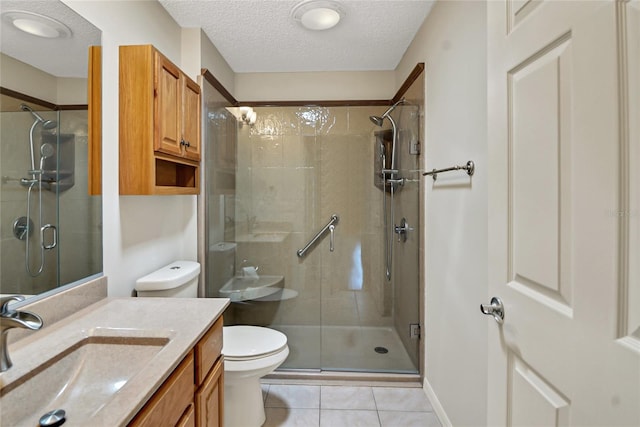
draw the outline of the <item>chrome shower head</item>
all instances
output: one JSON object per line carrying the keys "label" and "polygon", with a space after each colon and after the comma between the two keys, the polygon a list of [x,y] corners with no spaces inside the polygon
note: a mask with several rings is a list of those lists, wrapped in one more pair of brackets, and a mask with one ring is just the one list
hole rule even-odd
{"label": "chrome shower head", "polygon": [[369,116],[370,120],[376,125],[381,127],[383,124],[384,119],[382,117],[376,116]]}
{"label": "chrome shower head", "polygon": [[52,120],[46,120],[44,119],[30,107],[29,106],[25,104],[21,104],[20,106],[23,111],[27,111],[31,113],[31,114],[36,120],[38,122],[42,123],[43,129],[50,130],[56,127],[57,126],[57,122]]}
{"label": "chrome shower head", "polygon": [[390,113],[399,105],[403,103],[405,103],[405,98],[402,98],[390,107],[380,116],[371,116],[369,117],[372,122],[378,126],[382,126],[385,118],[389,118],[391,121],[391,118]]}

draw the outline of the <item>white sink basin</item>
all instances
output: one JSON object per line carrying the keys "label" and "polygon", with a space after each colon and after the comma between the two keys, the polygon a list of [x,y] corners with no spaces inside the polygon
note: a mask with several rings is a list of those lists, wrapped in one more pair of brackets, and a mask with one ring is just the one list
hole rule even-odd
{"label": "white sink basin", "polygon": [[258,277],[235,277],[229,280],[219,291],[220,297],[228,298],[233,302],[253,300],[273,294],[281,290],[284,286],[284,277],[276,275],[262,275]]}
{"label": "white sink basin", "polygon": [[[16,377],[9,382],[0,384],[0,426],[37,426],[41,416],[50,411],[61,408],[66,412],[67,420],[74,424],[84,421],[100,419],[100,410],[125,387],[127,383],[157,355],[170,340],[168,336],[160,336],[156,333],[149,333],[146,337],[144,331],[134,330],[103,329],[98,328],[85,335],[78,341],[61,352],[45,360],[37,367]],[[12,369],[19,368],[16,363]]]}

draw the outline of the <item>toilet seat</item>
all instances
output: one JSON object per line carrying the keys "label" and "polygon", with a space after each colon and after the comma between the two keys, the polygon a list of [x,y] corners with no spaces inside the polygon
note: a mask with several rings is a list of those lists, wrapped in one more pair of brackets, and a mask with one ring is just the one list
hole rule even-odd
{"label": "toilet seat", "polygon": [[226,361],[247,361],[265,358],[282,352],[287,346],[287,337],[281,332],[268,328],[253,326],[240,326],[229,326],[223,328],[223,348],[222,352]]}

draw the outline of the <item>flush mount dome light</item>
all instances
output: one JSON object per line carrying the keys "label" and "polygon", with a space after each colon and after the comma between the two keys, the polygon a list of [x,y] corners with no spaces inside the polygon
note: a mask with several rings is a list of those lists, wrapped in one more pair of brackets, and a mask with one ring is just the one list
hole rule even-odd
{"label": "flush mount dome light", "polygon": [[291,17],[296,21],[306,28],[312,30],[324,30],[329,29],[337,25],[340,20],[344,15],[344,11],[340,3],[330,0],[306,0],[293,7],[291,11]]}
{"label": "flush mount dome light", "polygon": [[66,38],[71,36],[71,30],[61,22],[49,17],[39,14],[31,12],[15,10],[2,13],[2,21],[10,24],[22,31],[35,36],[46,38]]}

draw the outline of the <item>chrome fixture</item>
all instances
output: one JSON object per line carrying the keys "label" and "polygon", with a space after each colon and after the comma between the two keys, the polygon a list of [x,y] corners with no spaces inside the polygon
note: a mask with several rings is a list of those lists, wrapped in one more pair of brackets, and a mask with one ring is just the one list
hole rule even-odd
{"label": "chrome fixture", "polygon": [[[399,100],[390,107],[380,116],[370,116],[370,120],[375,124],[380,127],[382,127],[385,117],[389,120],[392,126],[392,152],[391,169],[397,169],[396,159],[397,143],[397,125],[395,121],[390,114],[397,106],[406,102],[404,97]],[[395,172],[389,172],[392,174]]]}
{"label": "chrome fixture", "polygon": [[290,15],[293,19],[305,28],[311,30],[326,30],[336,26],[345,14],[343,7],[339,2],[332,0],[305,0],[295,5],[292,9]]}
{"label": "chrome fixture", "polygon": [[[34,278],[43,272],[45,262],[44,251],[55,248],[57,244],[57,231],[54,225],[49,224],[43,225],[42,204],[42,187],[44,168],[44,161],[55,154],[55,150],[52,144],[48,143],[41,144],[40,151],[40,158],[39,169],[35,168],[34,130],[40,123],[43,129],[47,130],[51,130],[57,127],[57,121],[46,120],[26,104],[19,105],[22,110],[31,114],[34,120],[29,133],[30,153],[31,169],[27,172],[33,178],[29,179],[21,179],[21,185],[28,186],[27,195],[27,209],[26,218],[24,221],[24,230],[19,230],[21,236],[25,236],[26,245],[25,264],[27,272]],[[32,271],[31,264],[30,236],[32,235],[31,206],[33,189],[37,186],[38,193],[38,226],[40,229],[40,260],[37,270]],[[49,229],[53,230],[53,243],[49,245],[44,245],[44,232]],[[14,234],[15,232],[17,221],[14,225]]]}
{"label": "chrome fixture", "polygon": [[[21,104],[20,106],[23,111],[26,111],[31,113],[35,120],[31,127],[30,132],[30,149],[31,169],[30,174],[34,175],[38,173],[35,168],[35,156],[34,151],[33,133],[35,128],[38,124],[42,124],[43,129],[48,130],[54,129],[57,125],[57,122],[43,119],[39,114],[35,112],[32,108],[25,104]],[[40,173],[42,172],[40,169]]]}
{"label": "chrome fixture", "polygon": [[39,427],[54,427],[61,426],[66,420],[66,412],[62,409],[58,409],[45,413],[39,420]]}
{"label": "chrome fixture", "polygon": [[14,221],[13,228],[14,237],[20,240],[25,240],[29,238],[31,233],[34,226],[33,221],[25,216],[21,216]]}
{"label": "chrome fixture", "polygon": [[428,175],[432,176],[434,182],[437,178],[437,174],[444,172],[459,170],[465,170],[469,176],[473,176],[475,170],[475,166],[474,162],[470,160],[464,166],[460,166],[456,165],[448,168],[438,169],[433,169],[432,171],[423,173],[423,176],[428,176]]}
{"label": "chrome fixture", "polygon": [[502,301],[497,297],[492,297],[490,305],[481,304],[480,307],[481,312],[486,315],[491,315],[498,324],[503,324],[504,320],[504,307]]}
{"label": "chrome fixture", "polygon": [[334,234],[335,224],[337,224],[339,220],[338,214],[333,214],[330,219],[330,220],[304,247],[296,252],[298,257],[303,257],[309,248],[314,245],[317,240],[328,230],[330,231],[330,251],[333,252],[334,246]]}
{"label": "chrome fixture", "polygon": [[383,196],[385,247],[385,255],[386,263],[385,274],[388,282],[391,280],[391,274],[393,251],[393,240],[390,228],[394,226],[394,191],[399,182],[396,176],[398,173],[398,167],[396,159],[398,130],[397,132],[397,124],[390,114],[399,105],[405,102],[405,98],[401,98],[384,112],[381,116],[370,116],[370,120],[376,125],[381,127],[386,117],[392,125],[392,134],[391,163],[390,168],[386,168],[386,162],[385,155],[382,156],[383,167],[381,171],[383,182],[383,190],[386,191],[388,183],[390,194],[390,208],[389,219],[387,213],[387,206],[386,196]]}
{"label": "chrome fixture", "polygon": [[0,341],[0,372],[7,371],[12,365],[8,350],[7,340],[8,330],[14,328],[20,328],[33,330],[37,330],[41,328],[43,324],[42,318],[34,313],[23,311],[19,311],[9,308],[9,303],[13,301],[23,301],[26,297],[18,295],[0,298],[0,330],[1,334]]}
{"label": "chrome fixture", "polygon": [[398,242],[403,241],[401,242],[406,242],[407,238],[407,233],[414,230],[414,228],[409,226],[408,222],[407,222],[406,218],[403,217],[399,226],[398,225],[394,225],[394,232],[399,235],[398,236]]}

